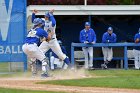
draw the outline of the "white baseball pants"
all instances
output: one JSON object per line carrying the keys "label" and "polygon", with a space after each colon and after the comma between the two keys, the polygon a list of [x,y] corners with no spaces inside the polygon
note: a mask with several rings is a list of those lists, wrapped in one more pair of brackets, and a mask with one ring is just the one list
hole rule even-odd
{"label": "white baseball pants", "polygon": [[135,69],[140,69],[140,50],[136,50],[134,49],[133,51],[135,59],[134,63],[135,65]]}
{"label": "white baseball pants", "polygon": [[43,41],[39,47],[40,50],[44,53],[46,53],[50,48],[60,59],[64,60],[66,57],[67,56],[63,53],[59,44],[57,41],[57,39],[54,39],[48,42],[44,41]]}
{"label": "white baseball pants", "polygon": [[85,69],[88,69],[89,67],[93,67],[93,47],[82,47],[83,53],[84,51],[85,59]]}
{"label": "white baseball pants", "polygon": [[107,61],[111,61],[113,57],[113,52],[112,48],[104,47],[102,47],[103,57],[104,55],[104,61],[106,62]]}
{"label": "white baseball pants", "polygon": [[42,71],[45,72],[47,71],[46,68],[47,63],[46,60],[43,60],[47,58],[46,57],[42,51],[41,51],[37,45],[38,44],[24,44],[22,47],[23,52],[31,59],[37,59],[41,61],[42,63]]}

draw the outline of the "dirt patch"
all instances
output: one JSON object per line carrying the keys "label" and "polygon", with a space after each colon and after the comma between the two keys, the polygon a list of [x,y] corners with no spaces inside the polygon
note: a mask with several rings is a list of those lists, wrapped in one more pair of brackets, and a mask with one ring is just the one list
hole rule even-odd
{"label": "dirt patch", "polygon": [[140,90],[132,89],[126,89],[110,88],[104,88],[88,87],[81,87],[67,86],[51,85],[47,84],[49,85],[35,84],[38,82],[40,82],[45,80],[49,80],[52,78],[44,79],[39,79],[41,80],[37,79],[26,78],[22,79],[24,78],[20,79],[22,78],[18,79],[14,78],[15,79],[8,79],[4,78],[6,79],[1,79],[0,82],[0,87],[7,88],[25,89],[30,90],[40,90],[55,91],[62,91],[72,93],[140,93]]}
{"label": "dirt patch", "polygon": [[[89,87],[81,87],[69,86],[53,85],[48,84],[46,85],[40,84],[36,84],[37,82],[41,82],[45,80],[45,81],[50,80],[72,79],[83,78],[87,78],[92,77],[88,75],[87,75],[85,71],[86,70],[81,69],[79,70],[62,71],[57,72],[52,74],[52,77],[50,77],[45,79],[41,79],[39,76],[35,78],[30,78],[32,77],[28,74],[24,74],[17,77],[4,78],[0,78],[0,87],[7,88],[21,89],[34,90],[39,90],[56,91],[62,91],[70,93],[140,93],[140,90],[134,89],[127,89],[111,88],[105,88]],[[91,76],[93,77],[98,78],[99,76]]]}

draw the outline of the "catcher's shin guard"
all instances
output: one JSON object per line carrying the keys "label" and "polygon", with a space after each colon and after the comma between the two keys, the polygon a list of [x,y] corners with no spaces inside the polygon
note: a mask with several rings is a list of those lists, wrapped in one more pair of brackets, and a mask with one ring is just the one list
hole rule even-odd
{"label": "catcher's shin guard", "polygon": [[31,61],[30,63],[32,75],[34,76],[37,75],[37,71],[38,73],[37,68],[36,61]]}
{"label": "catcher's shin guard", "polygon": [[48,74],[49,67],[48,63],[48,59],[46,58],[42,60],[42,74]]}

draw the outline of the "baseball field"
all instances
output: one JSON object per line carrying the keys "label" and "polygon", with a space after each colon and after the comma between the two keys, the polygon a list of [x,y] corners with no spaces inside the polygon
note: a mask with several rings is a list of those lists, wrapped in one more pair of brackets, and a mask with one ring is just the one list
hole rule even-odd
{"label": "baseball field", "polygon": [[55,71],[51,72],[51,77],[43,79],[38,76],[33,78],[29,72],[23,73],[4,74],[0,75],[0,93],[44,93],[140,93],[140,75],[139,70],[117,70],[113,69],[107,70],[99,70],[89,71],[81,69],[77,70],[72,70],[62,71],[64,70]]}

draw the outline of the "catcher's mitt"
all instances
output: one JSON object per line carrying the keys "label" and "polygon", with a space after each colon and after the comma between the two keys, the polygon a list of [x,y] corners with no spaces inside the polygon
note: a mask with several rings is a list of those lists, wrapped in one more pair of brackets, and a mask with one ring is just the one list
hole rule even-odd
{"label": "catcher's mitt", "polygon": [[41,42],[45,41],[49,42],[52,38],[52,37],[54,34],[55,33],[50,30],[48,30],[48,38],[43,37],[42,39],[41,37]]}
{"label": "catcher's mitt", "polygon": [[47,41],[48,43],[51,39],[51,37],[49,35],[48,38],[42,37],[44,38],[40,38],[40,42]]}

